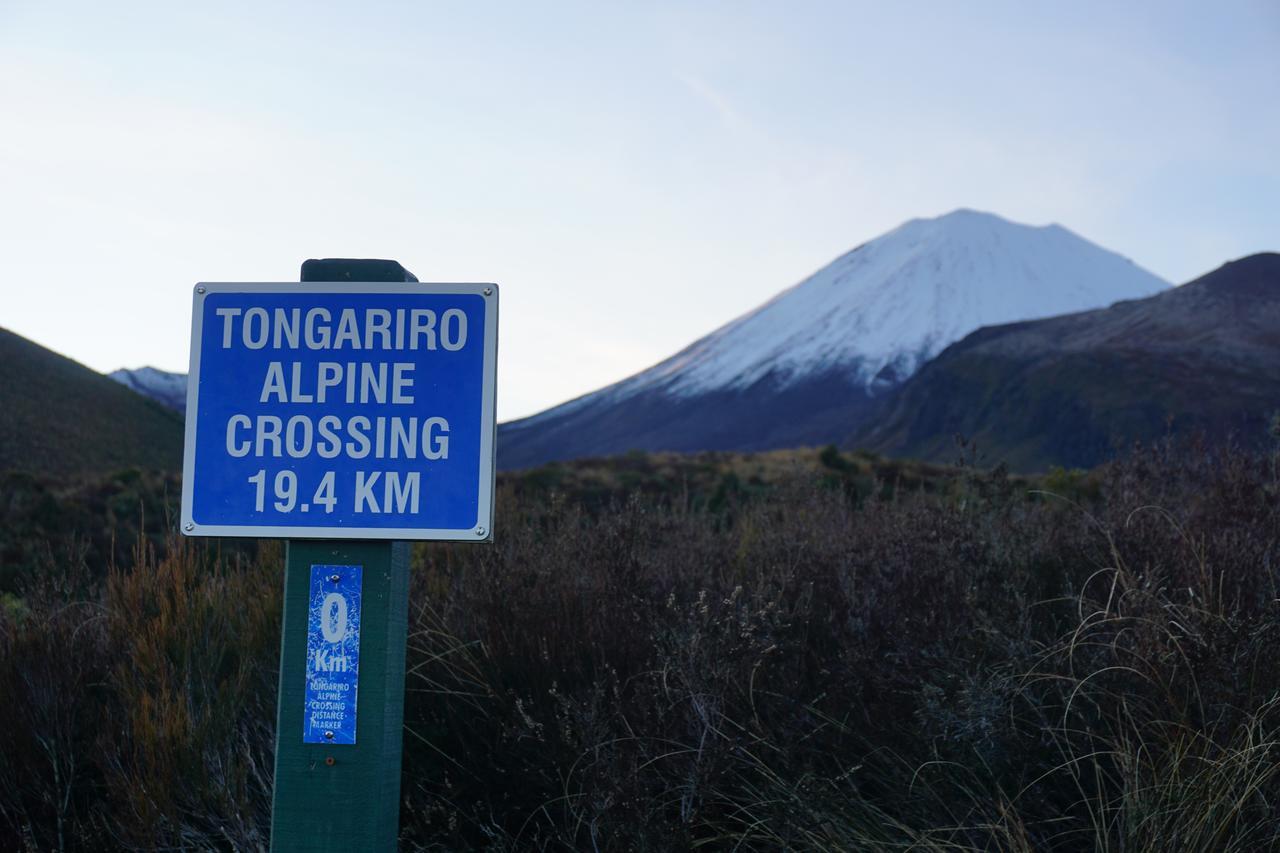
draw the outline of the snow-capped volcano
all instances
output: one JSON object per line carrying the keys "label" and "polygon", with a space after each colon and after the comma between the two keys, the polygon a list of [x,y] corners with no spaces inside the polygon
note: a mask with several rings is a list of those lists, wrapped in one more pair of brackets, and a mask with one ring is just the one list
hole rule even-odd
{"label": "snow-capped volcano", "polygon": [[962,209],[934,219],[916,219],[856,248],[753,311],[725,325],[669,359],[613,387],[619,392],[633,392],[656,386],[681,396],[728,388],[746,388],[769,375],[784,385],[840,366],[870,390],[878,381],[900,382],[950,344],[982,326],[1033,319],[1107,306],[1118,300],[1146,297],[1170,285],[1119,255],[1106,251],[1057,225],[1034,227],[1013,223],[991,214]]}
{"label": "snow-capped volcano", "polygon": [[1170,285],[1123,257],[1099,247],[1057,225],[1031,227],[973,210],[959,210],[934,219],[916,219],[861,245],[749,313],[729,323],[657,365],[620,382],[504,427],[499,449],[503,466],[522,466],[552,459],[643,449],[748,449],[839,440],[850,431],[850,420],[875,392],[898,385],[950,344],[981,327],[1093,309],[1154,294]]}

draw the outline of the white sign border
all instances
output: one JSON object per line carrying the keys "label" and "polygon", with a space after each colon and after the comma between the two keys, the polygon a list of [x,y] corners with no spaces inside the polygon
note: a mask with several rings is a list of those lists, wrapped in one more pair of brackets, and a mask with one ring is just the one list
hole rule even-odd
{"label": "white sign border", "polygon": [[[492,540],[496,473],[496,395],[498,301],[499,287],[492,283],[373,282],[267,282],[255,283],[199,282],[193,289],[192,331],[187,393],[180,530],[189,537],[206,537],[452,541],[486,542]],[[294,295],[313,293],[476,295],[484,298],[485,311],[478,508],[476,523],[470,528],[462,528],[302,527],[258,525],[210,525],[198,523],[193,516],[195,451],[204,301],[207,296],[217,293],[284,293]]]}

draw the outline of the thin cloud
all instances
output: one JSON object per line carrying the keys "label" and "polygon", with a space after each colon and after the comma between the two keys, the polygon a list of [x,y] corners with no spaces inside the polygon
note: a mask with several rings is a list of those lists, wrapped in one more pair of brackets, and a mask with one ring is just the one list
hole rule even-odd
{"label": "thin cloud", "polygon": [[741,133],[754,130],[751,125],[742,114],[724,94],[700,77],[685,73],[676,73],[676,78],[699,100],[709,106],[712,110],[730,130]]}

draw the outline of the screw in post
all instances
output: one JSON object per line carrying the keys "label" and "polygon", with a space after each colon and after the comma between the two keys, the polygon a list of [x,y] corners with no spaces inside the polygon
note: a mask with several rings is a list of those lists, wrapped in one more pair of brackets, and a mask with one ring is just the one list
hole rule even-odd
{"label": "screw in post", "polygon": [[187,532],[194,531],[194,523],[189,521],[185,523],[184,528]]}
{"label": "screw in post", "polygon": [[329,576],[329,581],[335,583],[340,580],[340,576],[338,574],[334,574]]}
{"label": "screw in post", "polygon": [[196,292],[199,294],[203,294],[206,292],[206,288],[202,285],[196,287]]}
{"label": "screw in post", "polygon": [[490,287],[486,287],[483,289],[483,293],[486,297],[492,295],[493,289]]}
{"label": "screw in post", "polygon": [[331,740],[335,737],[334,731],[325,731],[324,736],[326,739]]}
{"label": "screw in post", "polygon": [[475,535],[482,537],[486,534],[486,527],[480,526],[475,529]]}

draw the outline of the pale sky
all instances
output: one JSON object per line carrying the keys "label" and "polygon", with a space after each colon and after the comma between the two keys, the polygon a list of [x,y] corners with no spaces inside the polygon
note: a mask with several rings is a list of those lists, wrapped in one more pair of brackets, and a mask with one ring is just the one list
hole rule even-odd
{"label": "pale sky", "polygon": [[1243,255],[1280,246],[1280,2],[725,3],[69,3],[0,1],[0,324],[100,371],[146,365],[185,372],[194,281],[296,281],[302,259],[331,256],[394,258],[426,281],[496,281],[502,286],[499,415],[503,420],[531,413],[641,370],[793,284],[852,247],[909,219],[970,206],[1034,225],[1057,222],[1177,283]]}

